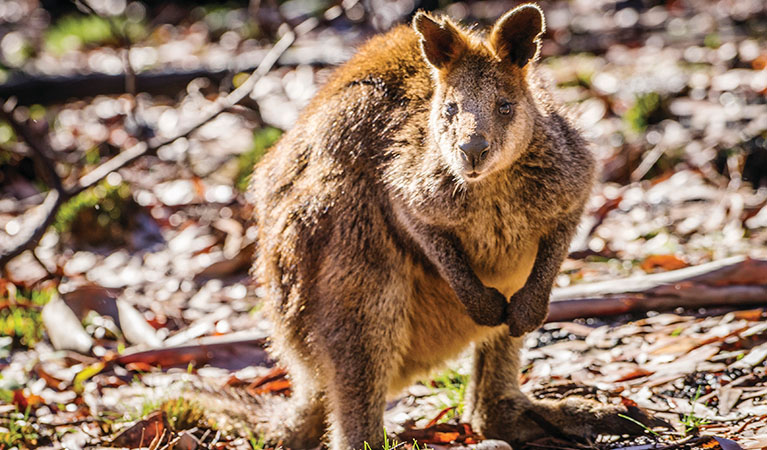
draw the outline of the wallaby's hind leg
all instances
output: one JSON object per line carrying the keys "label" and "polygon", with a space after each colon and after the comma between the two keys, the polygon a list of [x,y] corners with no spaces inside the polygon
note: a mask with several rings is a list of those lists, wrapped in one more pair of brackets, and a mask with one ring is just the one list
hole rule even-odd
{"label": "wallaby's hind leg", "polygon": [[381,341],[363,333],[364,328],[347,319],[343,324],[328,318],[329,323],[340,325],[345,329],[333,335],[326,333],[327,339],[322,343],[329,351],[329,358],[323,358],[322,370],[325,374],[329,430],[329,449],[334,450],[362,450],[366,442],[372,449],[381,448],[384,436],[383,419],[387,386],[384,360],[387,353],[377,345]]}
{"label": "wallaby's hind leg", "polygon": [[660,425],[663,421],[656,421],[637,408],[602,404],[598,402],[578,397],[570,397],[560,400],[535,400],[529,398],[519,390],[519,352],[522,346],[522,339],[499,334],[484,342],[476,344],[472,375],[466,394],[464,420],[470,423],[474,429],[488,438],[500,439],[512,444],[527,442],[546,435],[553,431],[544,429],[548,423],[556,430],[568,436],[586,438],[600,433],[609,434],[642,434],[643,428],[618,415],[627,415],[649,426]]}

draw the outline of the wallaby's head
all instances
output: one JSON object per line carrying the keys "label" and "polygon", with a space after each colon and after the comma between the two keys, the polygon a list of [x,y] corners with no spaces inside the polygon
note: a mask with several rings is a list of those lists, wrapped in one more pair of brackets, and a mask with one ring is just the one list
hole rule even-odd
{"label": "wallaby's head", "polygon": [[430,119],[430,131],[447,163],[458,179],[467,182],[477,181],[492,173],[509,167],[527,148],[531,139],[534,116],[534,104],[526,79],[527,68],[537,57],[539,49],[539,37],[545,29],[544,17],[539,7],[532,4],[525,4],[508,12],[499,19],[485,36],[460,28],[446,18],[435,18],[421,11],[414,17],[413,26],[419,35],[423,57],[433,69],[435,87]]}

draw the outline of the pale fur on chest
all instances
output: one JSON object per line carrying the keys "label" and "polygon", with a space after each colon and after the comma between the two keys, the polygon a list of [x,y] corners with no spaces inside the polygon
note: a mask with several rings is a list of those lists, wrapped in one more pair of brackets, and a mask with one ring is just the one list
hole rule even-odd
{"label": "pale fur on chest", "polygon": [[466,222],[455,230],[470,260],[471,265],[477,275],[484,284],[497,289],[509,298],[524,285],[531,271],[537,254],[540,231],[530,224],[529,210],[515,201],[512,192],[477,199],[475,207],[468,216]]}

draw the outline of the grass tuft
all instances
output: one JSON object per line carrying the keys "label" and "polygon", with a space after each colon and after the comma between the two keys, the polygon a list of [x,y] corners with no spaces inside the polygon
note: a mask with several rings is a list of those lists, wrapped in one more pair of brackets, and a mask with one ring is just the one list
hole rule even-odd
{"label": "grass tuft", "polygon": [[130,188],[128,184],[122,183],[113,186],[105,180],[99,184],[82,192],[62,205],[53,224],[54,229],[60,234],[70,232],[85,239],[90,243],[95,244],[119,240],[123,230],[131,223],[132,205]]}
{"label": "grass tuft", "polygon": [[18,290],[11,296],[8,290],[0,294],[0,336],[11,337],[11,347],[32,347],[43,338],[43,329],[41,312],[43,306],[49,302],[55,291],[53,287],[40,290]]}
{"label": "grass tuft", "polygon": [[681,422],[685,427],[685,436],[697,434],[701,426],[708,424],[710,420],[696,416],[694,413],[695,406],[701,395],[701,387],[698,386],[696,393],[691,403],[691,410],[683,417]]}
{"label": "grass tuft", "polygon": [[34,425],[29,421],[30,415],[29,409],[23,414],[17,411],[6,417],[0,418],[0,449],[10,449],[14,448],[23,449],[28,449],[37,448],[40,436]]}
{"label": "grass tuft", "polygon": [[443,405],[444,408],[450,407],[454,408],[442,418],[440,422],[444,422],[456,417],[460,418],[463,414],[464,406],[463,400],[465,395],[465,391],[469,381],[469,376],[459,373],[452,369],[448,369],[438,375],[432,380],[431,385],[435,388],[440,390],[446,394],[447,400]]}

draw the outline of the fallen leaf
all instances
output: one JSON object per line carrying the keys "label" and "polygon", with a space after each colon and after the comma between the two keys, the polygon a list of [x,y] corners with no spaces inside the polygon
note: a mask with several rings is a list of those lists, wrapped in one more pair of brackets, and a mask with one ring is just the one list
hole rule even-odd
{"label": "fallen leaf", "polygon": [[161,411],[155,411],[147,416],[145,419],[139,421],[120,433],[111,441],[111,445],[115,447],[124,447],[133,448],[146,447],[158,437],[163,435],[170,427],[165,412]]}
{"label": "fallen leaf", "polygon": [[671,254],[658,254],[649,256],[640,264],[640,268],[646,272],[651,273],[660,269],[664,271],[677,270],[688,266],[688,264],[676,256]]}
{"label": "fallen leaf", "polygon": [[437,424],[441,418],[451,411],[455,410],[457,408],[454,406],[450,406],[441,410],[426,426],[426,428],[428,428]]}
{"label": "fallen leaf", "polygon": [[107,363],[100,361],[86,367],[77,374],[74,379],[73,383],[73,387],[74,391],[78,393],[82,393],[84,389],[84,383],[88,380],[102,371],[105,367]]}
{"label": "fallen leaf", "polygon": [[88,353],[93,345],[93,339],[83,328],[80,320],[65,302],[56,295],[50,302],[46,304],[42,311],[42,320],[52,344],[55,349],[60,350],[72,350],[81,353]]}
{"label": "fallen leaf", "polygon": [[29,410],[27,409],[32,408],[45,403],[42,397],[33,394],[27,395],[20,389],[13,391],[13,398],[12,403],[17,406],[18,410],[23,412]]}
{"label": "fallen leaf", "polygon": [[255,380],[248,386],[247,390],[251,395],[276,394],[290,395],[291,388],[291,384],[287,377],[287,371],[281,367],[276,367],[263,376]]}
{"label": "fallen leaf", "polygon": [[411,441],[415,439],[420,443],[440,445],[451,443],[473,444],[483,440],[482,436],[474,432],[469,424],[463,423],[455,424],[442,423],[424,428],[414,428],[408,429],[399,434],[399,438],[405,441]]}
{"label": "fallen leaf", "polygon": [[719,444],[722,450],[743,450],[740,445],[736,442],[732,440],[720,437],[714,436],[714,438]]}

